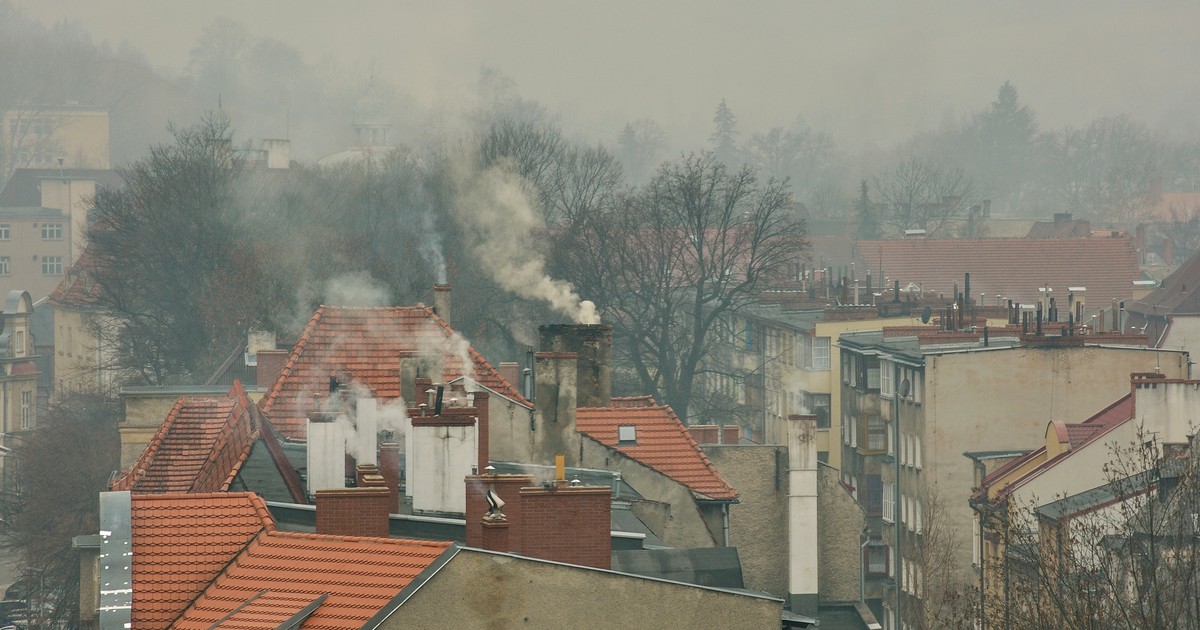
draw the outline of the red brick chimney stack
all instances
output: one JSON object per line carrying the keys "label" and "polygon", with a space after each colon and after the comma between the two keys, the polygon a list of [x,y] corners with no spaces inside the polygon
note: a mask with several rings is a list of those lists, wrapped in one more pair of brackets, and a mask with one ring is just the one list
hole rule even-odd
{"label": "red brick chimney stack", "polygon": [[256,372],[256,386],[260,389],[268,389],[273,386],[288,358],[290,351],[281,349],[259,349],[256,354],[257,359]]}
{"label": "red brick chimney stack", "polygon": [[379,475],[368,475],[364,480],[367,485],[362,487],[320,490],[316,491],[316,533],[348,536],[389,537],[389,504],[390,492]]}
{"label": "red brick chimney stack", "polygon": [[435,284],[433,288],[434,290],[434,312],[444,321],[448,324],[451,324],[451,285],[447,284]]}
{"label": "red brick chimney stack", "polygon": [[383,478],[390,494],[389,503],[389,511],[396,512],[399,508],[399,488],[401,472],[400,467],[400,444],[388,442],[380,445],[379,468],[379,473]]}
{"label": "red brick chimney stack", "polygon": [[519,551],[514,545],[517,541],[506,534],[504,547],[488,546],[484,537],[483,518],[490,507],[486,497],[489,487],[494,488],[497,494],[505,503],[503,510],[510,532],[519,531],[523,517],[520,489],[534,484],[534,478],[529,475],[491,474],[466,476],[466,542],[468,546],[502,552]]}
{"label": "red brick chimney stack", "polygon": [[520,553],[527,556],[571,564],[607,569],[611,568],[611,487],[576,486],[560,481],[551,486],[521,488],[520,493],[524,520],[521,529],[509,533],[520,537]]}

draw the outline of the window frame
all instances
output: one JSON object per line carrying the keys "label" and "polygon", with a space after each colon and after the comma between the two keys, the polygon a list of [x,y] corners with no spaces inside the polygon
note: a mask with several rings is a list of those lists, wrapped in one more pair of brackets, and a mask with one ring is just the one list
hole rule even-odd
{"label": "window frame", "polygon": [[58,255],[45,255],[41,257],[42,275],[47,276],[59,276],[63,275],[63,257]]}
{"label": "window frame", "polygon": [[41,236],[42,240],[63,240],[63,223],[43,223],[41,226]]}

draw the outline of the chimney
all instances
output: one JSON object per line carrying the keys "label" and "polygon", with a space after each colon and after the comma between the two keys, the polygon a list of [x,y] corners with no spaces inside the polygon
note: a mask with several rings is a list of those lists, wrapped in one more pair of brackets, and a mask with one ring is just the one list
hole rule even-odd
{"label": "chimney", "polygon": [[268,389],[272,387],[277,379],[290,354],[288,350],[274,349],[259,349],[256,354],[256,388],[261,389]]}
{"label": "chimney", "polygon": [[686,428],[697,443],[701,445],[712,444],[717,444],[720,440],[720,428],[716,425],[707,424],[709,425],[687,425]]}
{"label": "chimney", "polygon": [[520,541],[520,553],[528,557],[604,569],[611,569],[611,511],[612,489],[608,486],[584,486],[563,480],[537,487],[524,487],[519,490],[524,522],[518,530],[510,531],[510,536],[516,534]]}
{"label": "chimney", "polygon": [[310,496],[315,495],[317,491],[327,489],[339,489],[345,487],[345,439],[342,425],[337,420],[337,414],[329,412],[310,412],[308,416],[306,457],[307,491]]}
{"label": "chimney", "polygon": [[[818,472],[816,415],[789,415],[788,420],[789,498],[789,548],[794,550],[801,549],[816,549],[818,545],[817,532],[817,496]],[[818,562],[815,554],[793,553],[789,561],[789,601],[791,610],[801,614],[815,614],[818,602]]]}
{"label": "chimney", "polygon": [[986,199],[982,201],[982,218],[990,218],[991,201],[990,199]]}
{"label": "chimney", "polygon": [[498,366],[498,371],[503,379],[519,391],[522,389],[520,364],[516,362],[500,362]]}
{"label": "chimney", "polygon": [[577,357],[576,382],[578,407],[606,407],[610,405],[612,380],[611,365],[612,326],[604,324],[589,325],[548,325],[539,327],[540,345],[541,352],[558,353],[575,353]]}
{"label": "chimney", "polygon": [[485,391],[473,392],[473,403],[477,416],[477,471],[484,471],[490,465],[489,444],[490,433],[489,428],[489,394]]}
{"label": "chimney", "polygon": [[451,285],[447,284],[435,284],[433,288],[434,290],[434,312],[444,321],[448,324],[451,324]]}
{"label": "chimney", "polygon": [[536,399],[537,413],[541,417],[540,424],[534,432],[534,454],[547,459],[555,453],[569,453],[568,445],[575,435],[577,400],[576,381],[578,358],[577,354],[566,352],[540,352],[535,354]]}
{"label": "chimney", "polygon": [[1145,224],[1138,224],[1135,229],[1135,248],[1139,255],[1141,263],[1144,263],[1144,256],[1146,249],[1146,228]]}
{"label": "chimney", "polygon": [[353,442],[351,455],[355,458],[357,465],[378,465],[377,449],[378,429],[378,406],[376,398],[359,398],[354,401],[355,410]]}
{"label": "chimney", "polygon": [[426,379],[430,382],[434,383],[443,381],[444,372],[443,363],[445,357],[435,351],[435,353],[419,355],[411,352],[402,352],[399,359],[401,396],[409,406],[415,406],[423,400],[425,390],[414,387],[419,379]]}
{"label": "chimney", "polygon": [[286,169],[290,168],[290,140],[286,139],[263,139],[261,142],[262,149],[266,154],[266,165],[268,169]]}
{"label": "chimney", "polygon": [[316,530],[318,534],[388,538],[389,534],[389,511],[388,504],[390,493],[383,480],[378,474],[372,474],[364,478],[365,485],[353,488],[325,489],[316,491]]}
{"label": "chimney", "polygon": [[736,424],[724,425],[721,427],[722,439],[722,444],[738,444],[740,440],[740,426]]}
{"label": "chimney", "polygon": [[399,512],[400,457],[400,444],[388,442],[380,445],[379,464],[379,473],[383,478],[389,491],[389,510],[393,512]]}
{"label": "chimney", "polygon": [[[519,532],[523,521],[523,513],[520,492],[521,488],[534,485],[534,478],[529,475],[494,474],[490,473],[481,475],[470,475],[465,478],[466,492],[466,506],[465,513],[467,546],[487,549],[500,552],[520,551],[517,545],[519,538],[513,534]],[[494,489],[496,493],[505,504],[502,509],[508,528],[507,539],[502,546],[489,546],[484,533],[484,519],[490,507],[486,495],[489,489]]]}
{"label": "chimney", "polygon": [[465,405],[465,394],[460,390],[452,390],[445,397],[440,412],[434,412],[434,407],[427,407],[423,410],[410,408],[408,412],[411,422],[406,438],[406,469],[410,474],[406,479],[406,494],[411,495],[413,512],[452,513],[464,513],[466,500],[462,483],[463,478],[477,469],[480,457],[480,426],[482,422],[478,409]]}
{"label": "chimney", "polygon": [[1173,244],[1171,238],[1164,238],[1163,243],[1163,260],[1165,265],[1173,265]]}

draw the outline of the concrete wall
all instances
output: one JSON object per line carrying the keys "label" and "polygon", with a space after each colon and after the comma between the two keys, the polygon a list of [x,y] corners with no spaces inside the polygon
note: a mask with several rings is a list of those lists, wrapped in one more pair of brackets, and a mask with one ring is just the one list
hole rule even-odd
{"label": "concrete wall", "polygon": [[402,605],[382,625],[383,630],[488,628],[625,630],[631,628],[779,629],[782,605],[780,601],[621,574],[542,562],[506,555],[463,549]]}
{"label": "concrete wall", "polygon": [[[1062,347],[1054,348],[1018,348],[996,351],[926,356],[924,412],[918,431],[924,433],[922,478],[925,484],[936,484],[946,518],[959,535],[958,565],[965,568],[971,563],[971,533],[975,515],[967,502],[974,483],[973,466],[963,451],[1036,448],[1044,439],[1046,425],[1051,419],[1072,423],[1082,422],[1129,391],[1130,373],[1159,371],[1169,378],[1179,378],[1187,374],[1186,354],[1148,349],[1100,347]],[[905,482],[905,494],[913,492],[912,485]]]}
{"label": "concrete wall", "polygon": [[719,472],[739,492],[739,503],[730,506],[730,544],[738,549],[745,587],[782,596],[787,592],[787,554],[782,552],[787,548],[787,449],[781,446],[769,446],[705,445],[705,452]]}
{"label": "concrete wall", "polygon": [[838,470],[830,466],[820,465],[818,473],[818,538],[819,592],[821,605],[860,601],[861,542],[859,535],[867,522],[863,509],[840,482]]}
{"label": "concrete wall", "polygon": [[[1182,349],[1194,354],[1200,350],[1200,316],[1179,315],[1170,317],[1169,327],[1159,347],[1166,349]],[[1151,342],[1157,341],[1151,338]]]}

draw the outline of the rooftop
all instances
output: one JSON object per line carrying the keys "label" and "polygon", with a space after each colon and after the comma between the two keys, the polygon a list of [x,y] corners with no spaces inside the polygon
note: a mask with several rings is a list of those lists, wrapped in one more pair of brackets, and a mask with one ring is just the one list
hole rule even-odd
{"label": "rooftop", "polygon": [[400,359],[403,355],[442,354],[445,380],[451,381],[465,376],[493,392],[527,406],[533,406],[475,350],[430,308],[420,305],[409,307],[348,307],[323,305],[315,312],[284,365],[279,377],[260,404],[281,434],[292,440],[305,440],[307,415],[314,407],[314,396],[327,392],[330,378],[348,379],[369,388],[375,397],[384,400],[400,397]]}
{"label": "rooftop", "polygon": [[1087,302],[1100,308],[1109,306],[1111,299],[1128,299],[1132,296],[1133,282],[1139,279],[1138,259],[1131,238],[950,239],[910,239],[860,241],[857,248],[871,270],[904,284],[916,283],[926,291],[952,294],[956,286],[963,291],[964,273],[970,273],[973,299],[984,293],[989,303],[998,295],[1023,303],[1034,303],[1039,297],[1038,289],[1048,286],[1065,295],[1068,287],[1085,286]]}
{"label": "rooftop", "polygon": [[132,499],[133,581],[133,626],[143,628],[250,628],[279,627],[291,618],[298,628],[359,628],[450,547],[450,543],[278,532],[261,499],[252,493],[134,495]]}
{"label": "rooftop", "polygon": [[[730,484],[723,479],[670,407],[659,405],[648,396],[613,399],[610,407],[578,408],[576,426],[578,431],[687,487],[700,499],[731,501],[737,499],[737,493]],[[636,426],[636,439],[632,441],[619,439],[619,428],[623,426]]]}
{"label": "rooftop", "polygon": [[114,490],[128,490],[141,493],[204,492],[227,491],[249,454],[251,447],[261,434],[251,411],[252,403],[239,383],[235,383],[226,396],[184,396],[178,400],[138,460],[111,485]]}

